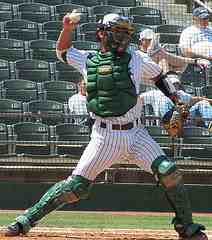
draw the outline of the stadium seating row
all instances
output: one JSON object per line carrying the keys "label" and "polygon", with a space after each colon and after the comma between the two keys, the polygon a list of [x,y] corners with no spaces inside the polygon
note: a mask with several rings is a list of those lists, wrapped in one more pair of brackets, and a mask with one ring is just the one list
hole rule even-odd
{"label": "stadium seating row", "polygon": [[138,6],[142,4],[142,1],[136,0],[88,0],[90,1],[84,0],[3,0],[2,2],[14,4],[15,5],[25,3],[42,3],[51,6],[68,3],[77,4],[89,7],[99,5],[103,5],[107,4],[108,5],[112,5],[124,7],[134,6]]}
{"label": "stadium seating row", "polygon": [[67,123],[59,124],[55,126],[50,127],[42,123],[25,122],[21,122],[13,125],[6,125],[0,122],[0,148],[1,154],[10,154],[14,153],[19,154],[42,155],[49,155],[57,153],[60,154],[73,154],[79,151],[78,154],[80,154],[80,148],[81,152],[89,140],[90,129],[86,126],[76,125]]}
{"label": "stadium seating row", "polygon": [[27,80],[19,79],[13,79],[9,80],[6,80],[1,83],[0,91],[0,95],[1,99],[10,99],[18,101],[27,102],[34,100],[50,100],[57,101],[63,103],[67,102],[69,98],[70,97],[77,92],[77,86],[75,83],[62,81],[48,81],[41,84]]}
{"label": "stadium seating row", "polygon": [[78,83],[82,76],[76,69],[68,65],[58,61],[53,63],[49,63],[45,61],[37,60],[26,59],[20,60],[13,62],[8,62],[10,61],[0,59],[0,81],[6,80],[9,79],[21,79],[30,80],[36,82],[43,82],[52,80],[67,81],[71,82]]}
{"label": "stadium seating row", "polygon": [[[38,122],[20,122],[13,125],[0,124],[0,150],[2,154],[14,154],[37,155],[52,155],[56,154],[63,155],[80,155],[90,139],[90,130],[88,126],[79,125],[68,123],[64,123],[51,126]],[[187,127],[185,130],[185,135],[183,139],[179,139],[181,143],[178,143],[178,157],[191,157],[193,156],[203,158],[207,158],[211,153],[210,146],[212,142],[209,132],[205,129],[198,127]],[[172,149],[171,147],[172,141],[164,131],[158,126],[147,126],[148,130],[155,140],[159,142],[163,149],[171,154]],[[196,152],[194,147],[196,143]]]}
{"label": "stadium seating row", "polygon": [[82,5],[74,4],[62,4],[54,6],[49,6],[45,4],[37,3],[25,3],[17,5],[13,5],[8,3],[1,2],[0,9],[0,21],[24,19],[30,21],[38,23],[43,23],[49,21],[61,21],[64,15],[68,12],[70,12],[75,9],[82,13],[81,18],[81,23],[92,22],[96,22],[100,19],[106,14],[111,12],[116,13],[123,15],[130,16],[134,22],[150,25],[159,25],[163,23],[163,18],[160,10],[141,6],[125,8],[117,6],[111,5],[99,5],[91,7],[86,7]]}

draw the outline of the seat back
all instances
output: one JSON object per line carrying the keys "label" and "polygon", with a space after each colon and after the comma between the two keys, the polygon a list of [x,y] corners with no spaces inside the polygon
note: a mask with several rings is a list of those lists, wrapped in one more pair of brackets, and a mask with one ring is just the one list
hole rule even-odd
{"label": "seat back", "polygon": [[51,10],[49,6],[45,4],[37,3],[22,3],[24,4],[19,4],[17,7],[18,17],[21,19],[29,20],[30,21],[40,23],[41,23],[52,20],[51,19]]}
{"label": "seat back", "polygon": [[162,19],[162,15],[160,10],[158,9],[151,8],[147,7],[132,7],[130,8],[129,9],[129,16],[132,16],[133,18],[133,22],[138,23],[144,24],[147,25],[160,25],[163,23]]}
{"label": "seat back", "polygon": [[31,114],[32,112],[32,116],[31,118],[32,120],[41,121],[46,124],[50,125],[54,125],[60,123],[64,121],[64,116],[63,114],[64,110],[64,106],[63,104],[56,101],[52,101],[48,100],[49,101],[38,100],[40,101],[32,101],[28,103],[28,109]]}
{"label": "seat back", "polygon": [[38,23],[26,20],[10,20],[12,21],[6,21],[4,29],[8,32],[8,38],[16,39],[21,40],[27,41],[32,40],[39,39],[39,30]]}
{"label": "seat back", "polygon": [[62,103],[67,102],[68,102],[68,100],[73,94],[77,93],[77,86],[75,83],[63,81],[48,81],[50,82],[46,82],[43,84],[43,88],[45,91],[46,99],[49,100],[57,101]]}
{"label": "seat back", "polygon": [[49,81],[51,79],[50,68],[49,63],[45,61],[38,60],[32,59],[34,60],[26,59],[24,60],[19,60],[15,62],[16,76],[17,78],[29,80],[37,82]]}
{"label": "seat back", "polygon": [[160,39],[160,43],[165,43],[178,44],[179,42],[180,35],[183,30],[183,26],[167,24],[163,25],[161,25],[156,27],[155,31],[158,33],[159,33]]}
{"label": "seat back", "polygon": [[76,4],[72,4],[70,3],[68,4],[64,4],[56,5],[55,8],[55,20],[59,21],[63,21],[62,20],[64,16],[67,12],[71,12],[75,9],[77,9],[77,11],[82,13],[80,21],[81,23],[88,22],[88,11],[87,7],[80,5]]}
{"label": "seat back", "polygon": [[50,21],[43,23],[42,28],[42,30],[44,34],[46,39],[51,40],[57,41],[55,40],[57,40],[62,29],[62,21]]}
{"label": "seat back", "polygon": [[45,142],[50,140],[49,139],[49,127],[46,125],[42,123],[24,122],[19,122],[21,123],[14,124],[13,127],[14,134],[16,137],[16,152],[17,154],[21,154],[40,155],[46,155],[50,154],[50,149],[49,144]]}
{"label": "seat back", "polygon": [[45,60],[43,61],[53,62],[57,60],[56,51],[56,41],[50,40],[43,40],[39,39],[41,40],[36,40],[30,41],[29,45],[30,51],[31,49],[30,54],[32,59]]}
{"label": "seat back", "polygon": [[4,2],[0,2],[0,22],[6,21],[8,20],[12,20],[14,16],[12,15],[14,15],[13,12],[13,8],[12,4]]}
{"label": "seat back", "polygon": [[9,62],[6,60],[0,59],[0,81],[2,81],[4,79],[9,79],[11,77],[10,66]]}
{"label": "seat back", "polygon": [[106,0],[106,4],[109,5],[111,5],[123,7],[135,7],[137,5],[137,1],[135,0]]}
{"label": "seat back", "polygon": [[3,60],[4,59],[10,61],[15,61],[19,59],[25,59],[26,55],[25,52],[25,48],[24,41],[20,40],[11,39],[5,38],[0,38],[0,54]]}
{"label": "seat back", "polygon": [[91,7],[91,11],[92,15],[96,17],[95,21],[97,22],[101,19],[103,19],[104,15],[111,13],[116,13],[122,15],[124,15],[124,11],[123,8],[117,6],[107,5],[97,5],[99,6],[95,6]]}
{"label": "seat back", "polygon": [[10,99],[0,99],[0,121],[6,124],[11,124],[16,123],[22,120],[23,118],[23,107],[22,102]]}
{"label": "seat back", "polygon": [[33,100],[37,100],[38,98],[38,88],[36,83],[28,80],[18,79],[13,79],[9,80],[5,80],[2,84],[5,98],[13,99],[19,101],[27,102]]}
{"label": "seat back", "polygon": [[59,81],[67,81],[77,83],[82,79],[82,74],[73,67],[71,66],[58,61],[57,63],[56,61],[55,70],[56,80]]}
{"label": "seat back", "polygon": [[64,2],[64,0],[33,0],[33,2],[37,3],[41,3],[53,6],[56,5],[63,4]]}
{"label": "seat back", "polygon": [[7,154],[9,153],[8,142],[7,144],[8,138],[8,128],[6,124],[2,123],[0,123],[0,142],[1,140],[0,145],[0,150],[1,154]]}

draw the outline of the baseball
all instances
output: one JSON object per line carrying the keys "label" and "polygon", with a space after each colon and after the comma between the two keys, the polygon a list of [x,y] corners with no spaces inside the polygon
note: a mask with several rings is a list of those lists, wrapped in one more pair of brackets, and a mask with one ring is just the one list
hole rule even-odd
{"label": "baseball", "polygon": [[72,13],[69,13],[67,14],[70,20],[74,23],[78,23],[80,20],[81,13],[77,12],[77,10],[73,10]]}

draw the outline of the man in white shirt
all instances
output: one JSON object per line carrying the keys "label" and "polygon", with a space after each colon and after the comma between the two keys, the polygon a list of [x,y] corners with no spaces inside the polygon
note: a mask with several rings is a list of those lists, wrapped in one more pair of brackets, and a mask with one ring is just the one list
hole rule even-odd
{"label": "man in white shirt", "polygon": [[72,121],[73,123],[78,124],[85,124],[87,123],[88,113],[86,103],[87,103],[86,94],[85,81],[83,80],[81,80],[78,85],[78,93],[77,93],[70,97],[68,101],[69,111],[70,115],[72,115],[73,116]]}
{"label": "man in white shirt", "polygon": [[113,13],[105,15],[103,19],[99,22],[96,34],[97,39],[100,43],[100,49],[95,53],[79,50],[73,47],[71,36],[79,20],[76,11],[63,17],[63,29],[59,37],[57,45],[57,55],[60,60],[77,68],[84,76],[86,80],[87,103],[88,109],[95,121],[92,130],[91,139],[72,174],[72,175],[65,180],[57,183],[44,194],[40,201],[16,218],[16,221],[8,226],[6,236],[16,236],[21,234],[25,234],[41,219],[47,214],[55,209],[62,207],[65,204],[69,204],[87,198],[93,182],[97,176],[99,174],[118,160],[127,157],[131,163],[135,163],[146,171],[154,175],[159,183],[161,183],[166,194],[167,199],[175,212],[176,216],[173,221],[176,230],[179,235],[179,239],[206,240],[207,238],[206,234],[201,231],[205,229],[202,225],[193,222],[190,204],[187,193],[182,180],[182,176],[174,162],[169,159],[157,143],[151,137],[140,121],[140,116],[142,105],[137,101],[139,92],[140,83],[144,77],[155,84],[159,89],[177,105],[179,104],[179,100],[176,94],[174,86],[168,82],[162,72],[161,68],[147,56],[141,57],[138,51],[133,51],[129,54],[127,51],[134,29],[132,24],[128,18]]}
{"label": "man in white shirt", "polygon": [[193,25],[186,28],[181,34],[179,42],[179,46],[181,49],[183,55],[187,57],[192,57],[192,58],[196,57],[206,59],[210,61],[212,61],[212,29],[209,25],[209,15],[210,17],[208,10],[203,7],[198,7],[200,8],[195,8],[193,11]]}
{"label": "man in white shirt", "polygon": [[199,65],[207,63],[201,59],[186,57],[178,56],[174,54],[168,52],[165,48],[161,47],[160,43],[159,42],[159,35],[153,32],[154,31],[150,29],[146,29],[141,32],[140,31],[140,35],[138,43],[138,47],[142,56],[146,54],[148,54],[154,61],[160,65],[163,70],[164,73],[171,71],[179,72],[183,72],[189,63],[190,64],[195,64]]}

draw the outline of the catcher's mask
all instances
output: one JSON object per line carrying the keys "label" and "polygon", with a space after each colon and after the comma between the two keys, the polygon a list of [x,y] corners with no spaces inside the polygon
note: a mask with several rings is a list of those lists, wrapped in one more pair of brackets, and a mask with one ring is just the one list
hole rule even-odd
{"label": "catcher's mask", "polygon": [[117,14],[106,14],[103,19],[99,21],[97,31],[105,31],[107,38],[107,43],[110,48],[115,50],[119,53],[121,53],[125,51],[129,44],[131,39],[131,37],[135,30],[132,25],[129,19],[129,18],[121,16]]}

